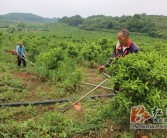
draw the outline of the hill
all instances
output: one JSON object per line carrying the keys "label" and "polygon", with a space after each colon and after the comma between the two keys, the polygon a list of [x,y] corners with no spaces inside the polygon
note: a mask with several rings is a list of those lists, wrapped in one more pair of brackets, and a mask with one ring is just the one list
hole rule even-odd
{"label": "hill", "polygon": [[38,23],[53,23],[58,22],[58,18],[46,18],[30,13],[8,13],[10,14],[0,15],[0,21],[3,22],[13,23],[22,22]]}

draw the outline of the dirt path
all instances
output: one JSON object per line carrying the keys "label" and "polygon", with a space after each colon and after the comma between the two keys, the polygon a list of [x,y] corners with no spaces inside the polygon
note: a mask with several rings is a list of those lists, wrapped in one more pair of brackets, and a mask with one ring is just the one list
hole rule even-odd
{"label": "dirt path", "polygon": [[[39,89],[37,88],[42,87],[40,88],[46,91],[48,91],[48,87],[45,85],[48,85],[47,82],[39,80],[38,76],[34,73],[32,74],[33,73],[21,72],[16,72],[12,74],[17,78],[18,79],[19,79],[23,80],[24,86],[26,89],[33,93],[35,93],[36,89]],[[47,87],[47,89],[44,88]]]}
{"label": "dirt path", "polygon": [[[43,100],[40,98],[46,97],[46,99],[61,99],[66,97],[67,96],[57,96],[60,94],[58,94],[61,90],[56,85],[50,84],[48,83],[50,82],[40,80],[37,76],[36,74],[24,72],[13,72],[12,75],[18,79],[20,79],[23,81],[24,89],[27,91],[26,100],[32,101]],[[104,76],[99,74],[97,70],[97,69],[84,68],[83,70],[84,74],[84,81],[82,84],[80,89],[76,92],[72,92],[70,93],[70,97],[76,97],[76,93],[79,96],[81,96],[85,94],[95,87],[96,86],[91,86],[84,83],[89,83],[95,85],[97,85],[101,83],[105,78]],[[102,88],[100,88],[96,90],[90,95],[95,95],[102,94],[111,93],[111,91],[106,90]],[[69,98],[69,94],[67,97],[68,98]]]}
{"label": "dirt path", "polygon": [[104,76],[103,78],[98,72],[97,69],[95,69],[85,68],[84,71],[85,82],[89,83],[98,84],[104,80]]}

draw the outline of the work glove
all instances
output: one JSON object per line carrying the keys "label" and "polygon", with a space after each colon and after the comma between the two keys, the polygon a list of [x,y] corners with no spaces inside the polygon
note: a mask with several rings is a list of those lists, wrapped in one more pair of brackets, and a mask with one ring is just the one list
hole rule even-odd
{"label": "work glove", "polygon": [[101,66],[97,69],[99,69],[99,73],[100,73],[104,72],[105,66]]}

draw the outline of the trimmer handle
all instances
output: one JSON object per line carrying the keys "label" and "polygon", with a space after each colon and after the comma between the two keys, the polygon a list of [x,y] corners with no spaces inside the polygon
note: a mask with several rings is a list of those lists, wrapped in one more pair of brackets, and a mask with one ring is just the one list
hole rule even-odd
{"label": "trimmer handle", "polygon": [[105,77],[109,78],[111,77],[104,72],[102,72]]}

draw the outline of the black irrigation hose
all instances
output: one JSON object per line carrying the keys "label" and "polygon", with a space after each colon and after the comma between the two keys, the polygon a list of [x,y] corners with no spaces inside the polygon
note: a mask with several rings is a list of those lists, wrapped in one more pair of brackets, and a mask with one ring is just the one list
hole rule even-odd
{"label": "black irrigation hose", "polygon": [[[23,106],[34,105],[49,105],[59,103],[68,102],[72,100],[63,99],[61,100],[53,100],[45,101],[31,102],[24,102],[20,103],[22,102],[10,103],[2,103],[1,102],[0,107],[6,107],[4,106],[13,107]],[[114,94],[107,94],[105,95],[97,95],[88,97],[88,98],[93,99],[105,97],[112,97],[116,95]]]}

